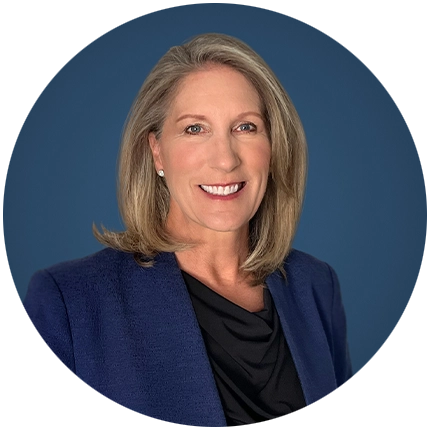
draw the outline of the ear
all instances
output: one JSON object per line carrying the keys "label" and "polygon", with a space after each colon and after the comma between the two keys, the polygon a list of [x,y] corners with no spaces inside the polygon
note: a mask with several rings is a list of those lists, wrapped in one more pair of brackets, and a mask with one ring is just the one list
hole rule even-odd
{"label": "ear", "polygon": [[157,171],[163,169],[163,164],[161,160],[160,149],[160,143],[153,132],[151,132],[148,137],[149,143],[151,150],[156,170]]}

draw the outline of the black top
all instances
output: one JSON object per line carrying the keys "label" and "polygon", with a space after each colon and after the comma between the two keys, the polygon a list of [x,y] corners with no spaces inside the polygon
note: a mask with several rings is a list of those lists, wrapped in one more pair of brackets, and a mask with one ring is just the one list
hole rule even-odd
{"label": "black top", "polygon": [[202,333],[227,421],[228,426],[247,424],[263,421],[284,415],[299,409],[306,405],[297,372],[281,328],[278,316],[269,290],[264,287],[264,310],[257,312],[250,312],[218,294],[187,273],[182,271]]}

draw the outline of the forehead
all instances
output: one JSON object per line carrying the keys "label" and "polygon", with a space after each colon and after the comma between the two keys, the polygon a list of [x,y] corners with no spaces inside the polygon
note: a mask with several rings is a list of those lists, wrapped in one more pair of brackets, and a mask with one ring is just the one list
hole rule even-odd
{"label": "forehead", "polygon": [[209,111],[211,107],[218,107],[222,106],[224,110],[230,109],[256,109],[261,111],[261,103],[259,95],[256,89],[245,76],[231,67],[218,65],[205,68],[205,69],[192,72],[185,77],[180,83],[171,103],[171,109],[176,110],[190,109],[194,107],[207,108]]}

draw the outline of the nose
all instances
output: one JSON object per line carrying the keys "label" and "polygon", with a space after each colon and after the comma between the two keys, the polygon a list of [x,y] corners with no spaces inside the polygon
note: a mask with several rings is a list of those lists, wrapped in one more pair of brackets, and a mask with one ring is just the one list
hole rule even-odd
{"label": "nose", "polygon": [[209,161],[210,167],[226,172],[230,172],[240,165],[241,161],[237,149],[237,145],[234,138],[229,134],[224,135],[215,137],[214,136],[210,146]]}

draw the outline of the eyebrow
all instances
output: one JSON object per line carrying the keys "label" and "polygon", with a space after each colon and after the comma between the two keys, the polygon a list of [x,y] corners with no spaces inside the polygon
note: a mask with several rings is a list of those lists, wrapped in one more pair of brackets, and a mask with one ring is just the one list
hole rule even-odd
{"label": "eyebrow", "polygon": [[[203,115],[195,114],[184,114],[179,117],[175,122],[179,122],[183,120],[188,118],[192,119],[203,120],[201,121],[207,120],[207,117]],[[244,117],[249,116],[251,115],[256,116],[263,120],[263,117],[261,113],[253,111],[249,111],[241,113],[237,117],[237,119],[240,119]]]}

